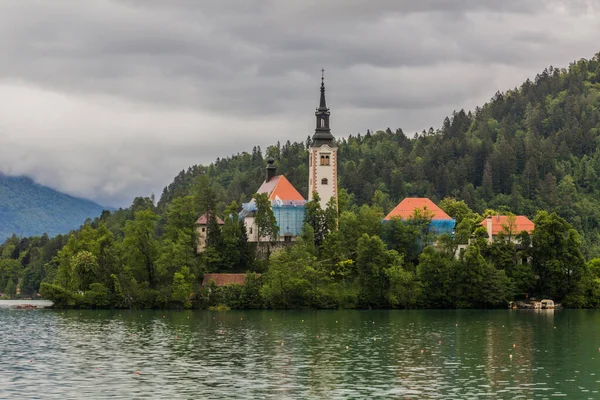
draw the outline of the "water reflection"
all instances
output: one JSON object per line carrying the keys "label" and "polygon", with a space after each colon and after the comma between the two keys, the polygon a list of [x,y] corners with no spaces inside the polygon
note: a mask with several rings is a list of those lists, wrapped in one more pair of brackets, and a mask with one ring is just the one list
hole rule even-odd
{"label": "water reflection", "polygon": [[599,398],[600,380],[595,374],[600,368],[600,312],[567,310],[553,313],[499,310],[495,311],[330,311],[310,312],[288,311],[235,311],[220,313],[200,311],[71,311],[1,309],[0,314],[0,397],[50,397],[73,398],[98,397],[124,398],[141,397],[165,398],[184,397],[217,398],[448,398],[462,399],[483,397],[508,398],[566,395],[578,398]]}

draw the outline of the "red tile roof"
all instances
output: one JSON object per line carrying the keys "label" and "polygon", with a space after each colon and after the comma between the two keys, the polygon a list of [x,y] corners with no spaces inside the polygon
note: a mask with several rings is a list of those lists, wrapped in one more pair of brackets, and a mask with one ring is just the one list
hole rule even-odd
{"label": "red tile roof", "polygon": [[[492,235],[496,235],[503,231],[503,227],[509,228],[509,223],[508,216],[492,216],[485,219],[481,222],[481,225],[487,228],[487,222],[491,217],[492,223]],[[535,227],[534,223],[525,216],[515,216],[515,226],[511,234],[517,234],[523,231],[527,231],[528,233],[532,233]]]}
{"label": "red tile roof", "polygon": [[[240,274],[224,273],[212,273],[210,274],[205,274],[203,279],[202,286],[207,286],[212,279],[215,282],[216,286],[239,285],[244,285],[245,283],[246,274],[238,273]],[[259,276],[261,274],[256,274]]]}
{"label": "red tile roof", "polygon": [[[196,224],[201,225],[206,225],[208,221],[207,222],[207,218],[206,214],[201,215],[196,222]],[[217,216],[216,218],[219,225],[224,225],[224,221],[222,220]]]}
{"label": "red tile roof", "polygon": [[305,200],[303,197],[287,179],[284,175],[280,175],[272,178],[268,181],[263,182],[257,192],[260,193],[265,193],[269,194],[269,200],[275,200],[277,196],[281,201],[289,201],[298,200],[302,201]]}
{"label": "red tile roof", "polygon": [[433,220],[449,220],[453,219],[428,198],[404,198],[383,220],[389,220],[393,217],[405,220],[412,217],[415,209],[427,210],[433,213]]}

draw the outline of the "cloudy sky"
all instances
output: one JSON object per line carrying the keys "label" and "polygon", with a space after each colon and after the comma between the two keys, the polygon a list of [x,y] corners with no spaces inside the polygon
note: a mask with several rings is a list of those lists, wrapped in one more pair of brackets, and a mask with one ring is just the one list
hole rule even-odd
{"label": "cloudy sky", "polygon": [[128,206],[134,196],[156,194],[182,169],[236,153],[286,140],[303,141],[313,129],[321,66],[325,68],[333,132],[337,136],[389,127],[411,133],[439,125],[455,109],[472,109],[488,100],[498,90],[511,89],[550,65],[565,67],[573,60],[589,58],[600,51],[600,0],[369,0],[272,0],[268,1],[132,0],[0,0],[0,171],[12,175],[27,175],[45,185],[110,206]]}

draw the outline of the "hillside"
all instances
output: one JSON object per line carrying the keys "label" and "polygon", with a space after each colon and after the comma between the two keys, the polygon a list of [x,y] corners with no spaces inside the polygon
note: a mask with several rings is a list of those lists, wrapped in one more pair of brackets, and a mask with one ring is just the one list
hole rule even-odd
{"label": "hillside", "polygon": [[[582,233],[585,253],[589,257],[600,255],[600,139],[600,53],[590,60],[581,60],[564,69],[550,67],[518,88],[494,95],[491,101],[471,112],[459,111],[444,119],[441,127],[408,136],[401,129],[372,132],[345,138],[346,133],[335,131],[335,103],[331,104],[333,133],[338,137],[340,186],[348,191],[354,204],[377,204],[387,212],[405,196],[426,196],[438,201],[448,196],[464,201],[474,210],[482,214],[486,209],[505,210],[533,217],[538,210],[556,211]],[[240,201],[248,198],[262,181],[266,157],[275,157],[278,173],[284,173],[303,195],[307,196],[307,141],[269,146],[264,153],[257,147],[251,154],[244,153],[221,159],[208,166],[195,166],[181,172],[164,191],[159,202],[159,211],[174,198],[189,193],[196,177],[206,173],[221,200],[221,209],[232,200]]]}
{"label": "hillside", "polygon": [[71,230],[76,229],[88,218],[95,218],[101,214],[103,207],[91,201],[70,196],[47,187],[37,184],[27,177],[11,177],[0,174],[0,238],[3,240],[15,233],[20,236],[38,236],[46,233],[51,236],[63,233],[67,233]]}

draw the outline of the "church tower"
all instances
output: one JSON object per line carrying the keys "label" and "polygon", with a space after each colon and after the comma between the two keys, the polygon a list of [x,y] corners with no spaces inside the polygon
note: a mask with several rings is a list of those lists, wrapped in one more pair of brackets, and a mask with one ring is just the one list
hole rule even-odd
{"label": "church tower", "polygon": [[325,209],[328,202],[333,197],[337,205],[338,194],[337,181],[337,148],[335,144],[335,139],[331,133],[329,124],[330,112],[326,105],[325,94],[324,76],[322,74],[322,79],[320,91],[320,103],[315,113],[316,117],[316,127],[309,150],[309,187],[308,200],[312,200],[314,191],[319,194],[321,207]]}

